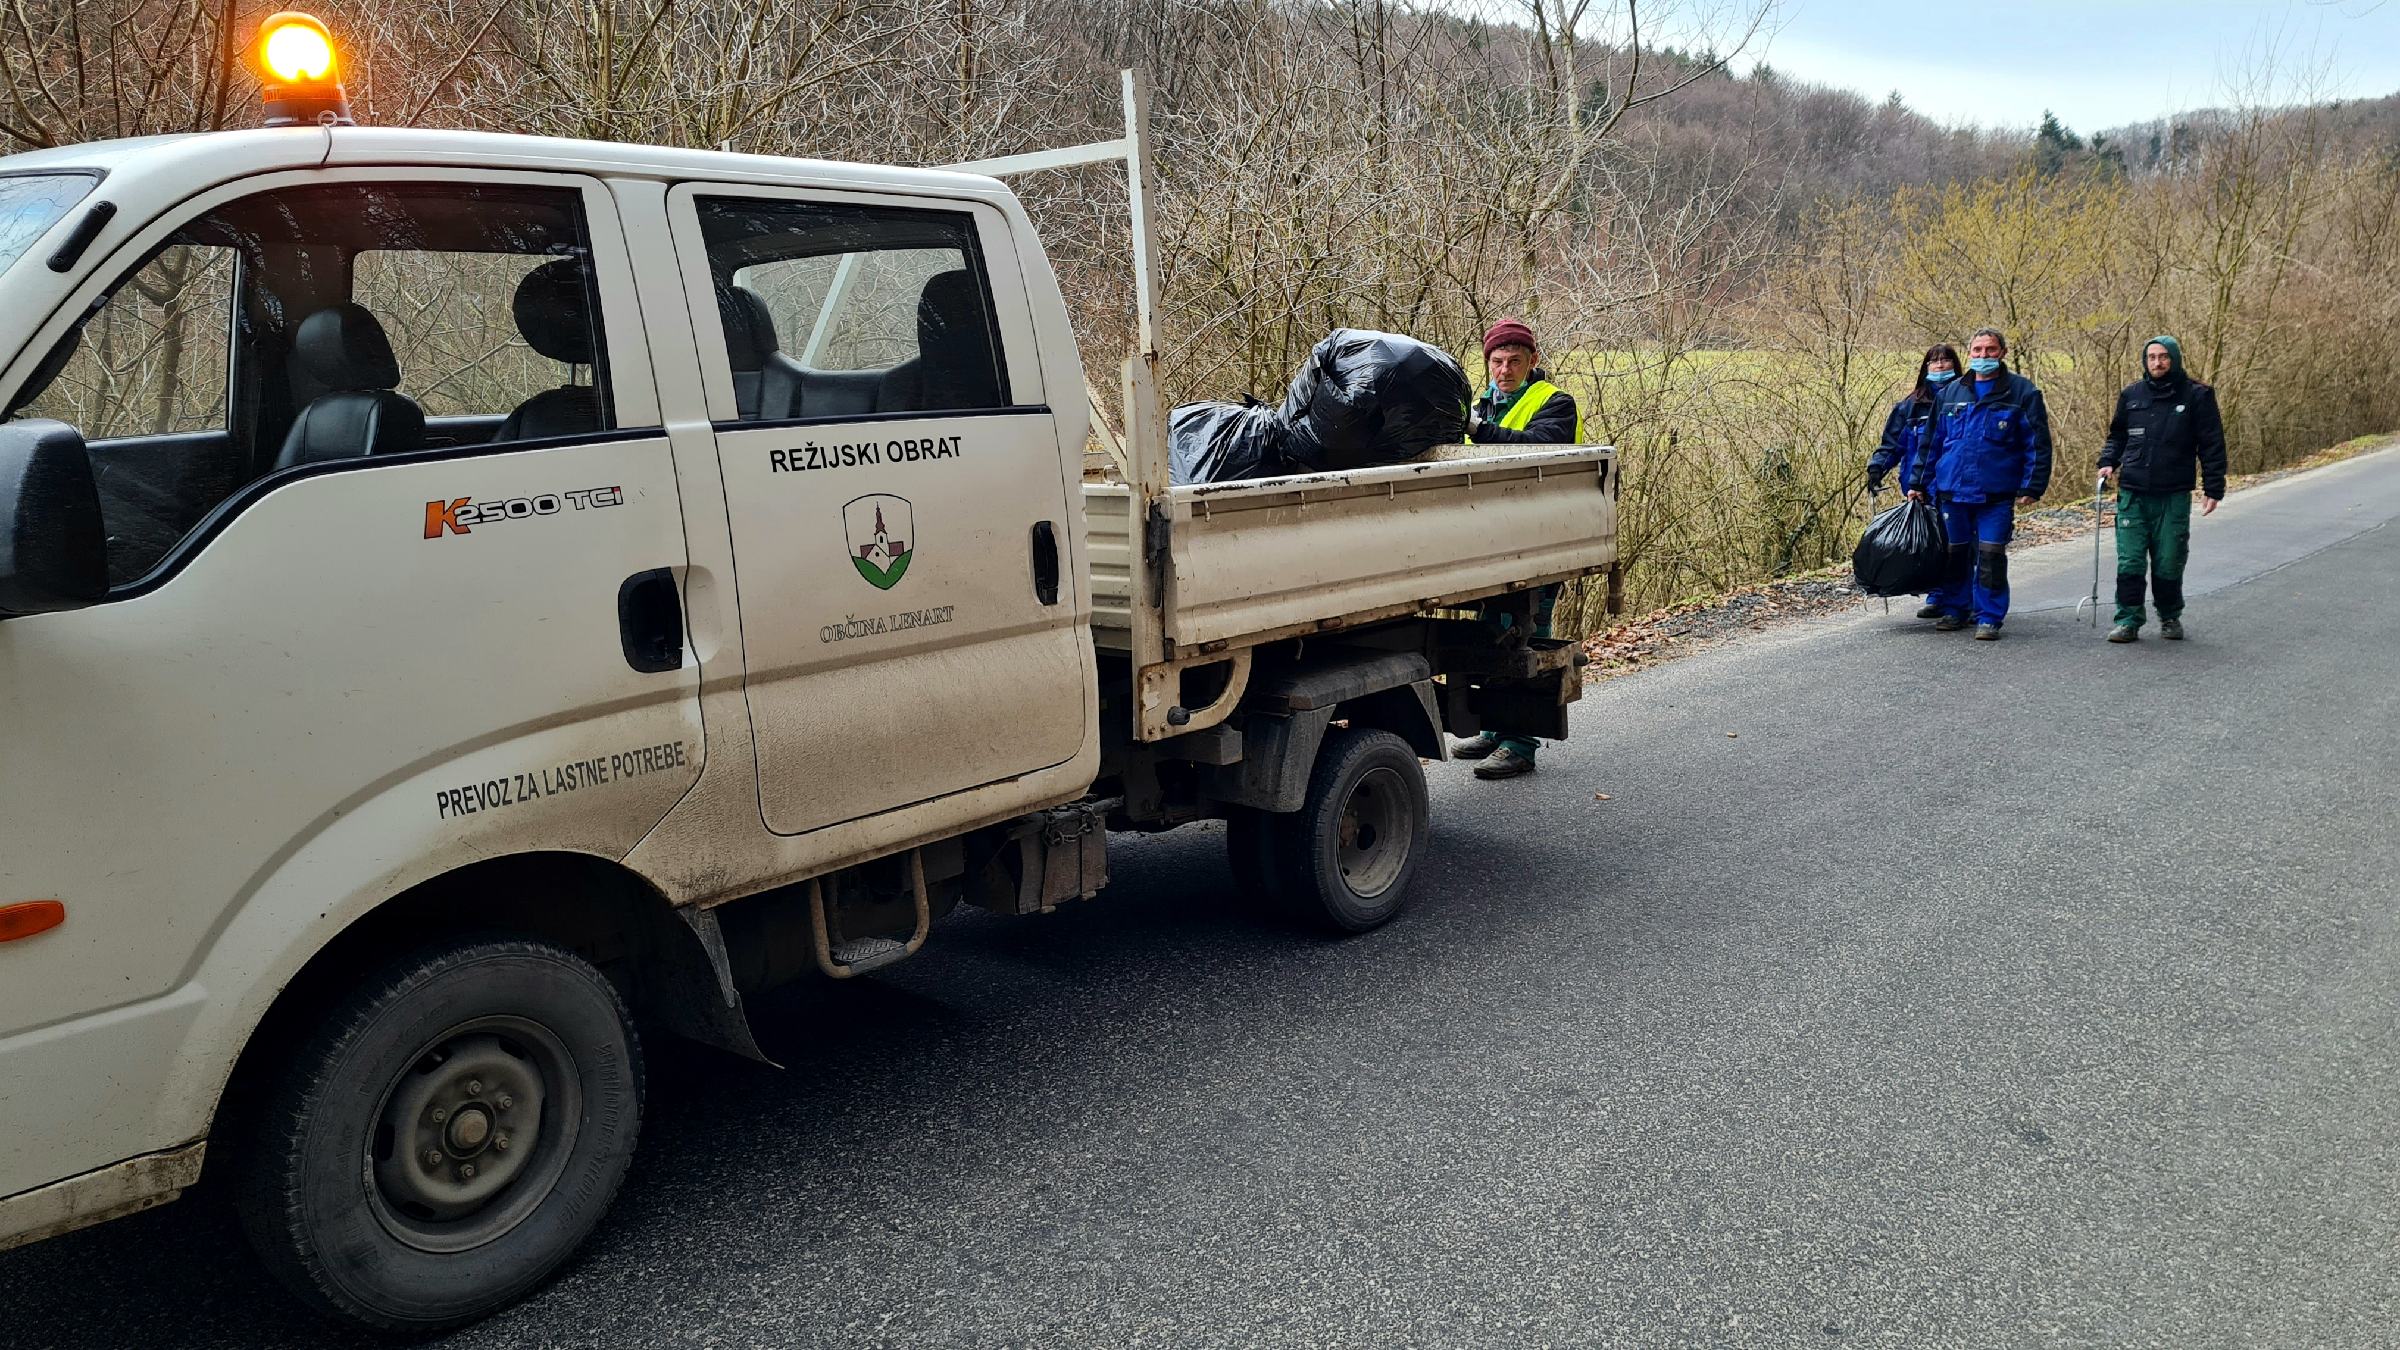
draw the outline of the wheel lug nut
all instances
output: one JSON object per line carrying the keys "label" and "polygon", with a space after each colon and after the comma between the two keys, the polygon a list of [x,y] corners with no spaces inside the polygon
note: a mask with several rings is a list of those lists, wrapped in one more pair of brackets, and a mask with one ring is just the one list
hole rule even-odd
{"label": "wheel lug nut", "polygon": [[476,1174],[477,1169],[474,1164],[468,1163],[461,1166],[459,1170],[460,1180],[471,1180]]}
{"label": "wheel lug nut", "polygon": [[434,1107],[430,1114],[431,1121],[436,1124],[444,1123],[447,1119],[448,1113],[446,1109],[439,1107]]}
{"label": "wheel lug nut", "polygon": [[507,1150],[511,1144],[508,1134],[502,1133],[495,1138],[493,1146],[496,1150],[503,1151]]}
{"label": "wheel lug nut", "polygon": [[504,1092],[496,1097],[496,1105],[500,1110],[505,1111],[513,1108],[513,1095]]}
{"label": "wheel lug nut", "polygon": [[469,1096],[479,1096],[484,1088],[481,1079],[469,1079],[466,1085],[466,1090]]}
{"label": "wheel lug nut", "polygon": [[437,1166],[441,1163],[443,1155],[439,1150],[428,1149],[424,1156],[425,1163],[430,1167]]}

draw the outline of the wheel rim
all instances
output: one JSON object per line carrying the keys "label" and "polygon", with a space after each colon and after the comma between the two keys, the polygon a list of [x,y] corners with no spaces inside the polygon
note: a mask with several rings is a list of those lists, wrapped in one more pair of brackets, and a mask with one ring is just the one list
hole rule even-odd
{"label": "wheel rim", "polygon": [[1345,886],[1361,899],[1373,899],[1391,888],[1403,872],[1413,847],[1414,819],[1406,783],[1396,770],[1379,766],[1360,776],[1343,802],[1339,820],[1338,864]]}
{"label": "wheel rim", "polygon": [[493,1241],[521,1224],[553,1190],[573,1150],[584,1105],[572,1058],[556,1035],[540,1024],[516,1017],[488,1017],[460,1024],[430,1041],[387,1086],[365,1161],[369,1205],[387,1232],[408,1245],[430,1252],[453,1253]]}

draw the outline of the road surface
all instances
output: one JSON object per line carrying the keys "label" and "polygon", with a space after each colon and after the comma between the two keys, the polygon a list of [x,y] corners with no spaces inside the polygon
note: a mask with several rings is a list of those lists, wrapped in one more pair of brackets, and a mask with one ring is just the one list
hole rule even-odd
{"label": "road surface", "polygon": [[[1437,843],[1414,910],[1380,933],[1334,943],[1257,927],[1224,903],[1229,877],[1213,830],[1126,841],[1104,898],[1041,920],[954,919],[919,960],[853,987],[789,995],[762,1010],[782,1074],[688,1047],[654,1052],[653,1106],[634,1180],[584,1257],[529,1304],[447,1338],[452,1347],[838,1345],[970,1346],[1803,1345],[2372,1346],[2400,1340],[2400,644],[2400,453],[2385,453],[2241,494],[2195,528],[2188,642],[2107,646],[2071,610],[2090,583],[2089,545],[2059,544],[2016,560],[2019,612],[1996,645],[1865,607],[1595,687],[1535,778],[1493,785],[1435,766]],[[207,1204],[190,1202],[0,1257],[0,1341],[10,1346],[281,1347],[338,1343],[275,1295]]]}

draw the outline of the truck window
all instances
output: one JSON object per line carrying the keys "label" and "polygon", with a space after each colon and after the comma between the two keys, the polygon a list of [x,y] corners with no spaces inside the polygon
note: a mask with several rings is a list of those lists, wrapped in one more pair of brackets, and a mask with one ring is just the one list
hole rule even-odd
{"label": "truck window", "polygon": [[740,416],[745,421],[839,418],[865,415],[978,411],[1009,406],[1004,363],[972,217],[960,212],[871,208],[787,201],[703,197],[696,201]]}
{"label": "truck window", "polygon": [[612,429],[601,324],[579,191],[448,181],[308,185],[244,196],[193,218],[122,276],[67,338],[45,384],[19,392],[14,415],[60,419],[84,433],[99,484],[112,579],[123,584],[146,576],[220,503],[270,475],[361,467],[377,455],[545,441]]}
{"label": "truck window", "polygon": [[226,430],[237,255],[230,245],[196,243],[167,245],[133,272],[83,326],[76,350],[46,388],[23,408],[24,415],[53,418],[77,427],[88,440],[217,432]]}
{"label": "truck window", "polygon": [[431,418],[500,417],[549,389],[573,383],[577,369],[534,350],[520,330],[512,310],[517,289],[546,258],[537,254],[371,249],[356,256],[352,282],[352,297],[382,321],[402,370],[410,375],[405,390]]}
{"label": "truck window", "polygon": [[90,191],[97,179],[87,173],[0,175],[0,272],[5,272],[30,248],[34,242]]}

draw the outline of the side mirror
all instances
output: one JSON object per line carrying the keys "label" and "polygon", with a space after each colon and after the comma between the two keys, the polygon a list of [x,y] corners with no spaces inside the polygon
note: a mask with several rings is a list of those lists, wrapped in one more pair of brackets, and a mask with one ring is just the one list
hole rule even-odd
{"label": "side mirror", "polygon": [[94,476],[82,437],[73,427],[51,420],[29,419],[0,425],[0,618],[82,608],[103,599],[108,589],[106,536]]}

